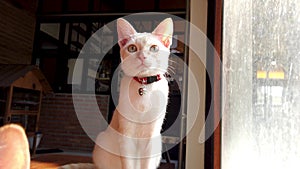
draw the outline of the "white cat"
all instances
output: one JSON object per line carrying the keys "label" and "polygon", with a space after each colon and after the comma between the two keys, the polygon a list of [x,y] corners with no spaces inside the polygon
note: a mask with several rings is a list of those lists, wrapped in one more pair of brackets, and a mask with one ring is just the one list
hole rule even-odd
{"label": "white cat", "polygon": [[168,67],[168,62],[173,31],[173,23],[172,19],[168,18],[163,21],[156,27],[152,33],[137,33],[135,29],[125,20],[121,18],[117,20],[117,26],[121,59],[121,67],[125,75],[121,80],[119,102],[114,112],[112,120],[108,128],[103,132],[98,135],[93,154],[93,160],[97,169],[154,169],[158,167],[160,162],[162,149],[161,136],[160,132],[165,116],[168,99],[168,83],[164,75],[167,71]]}

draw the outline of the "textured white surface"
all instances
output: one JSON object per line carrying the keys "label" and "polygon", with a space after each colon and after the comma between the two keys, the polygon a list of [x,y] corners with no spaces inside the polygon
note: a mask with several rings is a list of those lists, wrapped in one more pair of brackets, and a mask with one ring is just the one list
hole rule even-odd
{"label": "textured white surface", "polygon": [[[282,1],[284,0],[224,0],[224,7],[223,61],[224,68],[223,73],[223,107],[222,130],[222,169],[254,169],[252,168],[261,169],[269,168],[276,169],[286,169],[299,168],[300,150],[300,115],[299,111],[300,105],[300,13],[300,1],[296,0]],[[270,75],[275,72],[280,72],[284,74],[284,79],[280,78],[276,79]],[[266,72],[266,78],[257,78],[257,71]]]}

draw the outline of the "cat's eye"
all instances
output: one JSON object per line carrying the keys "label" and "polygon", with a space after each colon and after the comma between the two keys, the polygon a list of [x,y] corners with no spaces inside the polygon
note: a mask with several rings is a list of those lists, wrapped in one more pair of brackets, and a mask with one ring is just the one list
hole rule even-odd
{"label": "cat's eye", "polygon": [[152,45],[149,50],[152,52],[158,52],[159,48],[157,45]]}
{"label": "cat's eye", "polygon": [[137,47],[136,46],[132,44],[133,45],[129,45],[127,48],[128,52],[133,53],[137,51]]}

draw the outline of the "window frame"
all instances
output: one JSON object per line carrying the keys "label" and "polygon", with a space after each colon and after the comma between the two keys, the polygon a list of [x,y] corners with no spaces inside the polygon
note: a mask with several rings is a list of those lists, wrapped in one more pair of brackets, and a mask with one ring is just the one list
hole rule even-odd
{"label": "window frame", "polygon": [[[208,0],[208,7],[207,30],[207,36],[213,45],[215,49],[216,53],[213,54],[214,57],[207,57],[207,70],[212,77],[209,78],[207,73],[206,80],[206,101],[205,116],[207,120],[208,113],[212,110],[214,118],[212,119],[215,121],[205,124],[211,124],[215,126],[206,126],[206,128],[217,126],[212,135],[210,136],[207,129],[206,139],[207,138],[209,139],[205,142],[204,167],[206,169],[221,169],[221,131],[222,119],[220,122],[222,112],[221,107],[222,102],[221,97],[222,92],[221,88],[222,78],[222,36],[223,12],[223,0]],[[207,53],[207,56],[212,56],[211,54]]]}

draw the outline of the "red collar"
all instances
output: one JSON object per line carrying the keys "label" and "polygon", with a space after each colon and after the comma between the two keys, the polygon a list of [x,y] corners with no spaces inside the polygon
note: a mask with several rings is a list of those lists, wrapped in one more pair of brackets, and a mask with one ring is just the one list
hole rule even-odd
{"label": "red collar", "polygon": [[132,78],[141,84],[150,84],[154,82],[156,82],[162,79],[161,75],[162,76],[163,75],[158,74],[154,76],[142,77],[136,77],[136,76]]}

